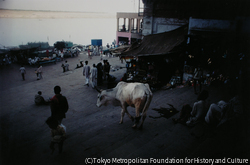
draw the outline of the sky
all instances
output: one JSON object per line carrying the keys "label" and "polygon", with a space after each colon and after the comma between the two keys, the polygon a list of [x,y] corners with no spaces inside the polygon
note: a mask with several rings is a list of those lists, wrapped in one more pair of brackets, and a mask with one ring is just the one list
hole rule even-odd
{"label": "sky", "polygon": [[61,11],[71,11],[90,12],[105,12],[109,13],[124,12],[138,12],[138,6],[139,0],[0,0],[0,8],[3,9],[10,9],[31,10],[40,10]]}
{"label": "sky", "polygon": [[[59,25],[65,27],[65,25],[61,25],[61,20],[57,19],[50,23],[51,19],[21,19],[23,20],[16,19],[12,19],[0,18],[0,45],[9,46],[16,46],[20,44],[25,44],[28,42],[35,42],[37,41],[46,42],[49,35],[49,45],[53,44],[55,41],[64,40],[66,41],[71,40],[75,43],[82,44],[89,44],[91,38],[102,38],[104,43],[109,43],[115,39],[116,29],[116,18],[113,22],[109,19],[98,20],[102,21],[106,20],[107,21],[100,24],[104,26],[102,28],[106,28],[105,33],[96,28],[101,28],[99,24],[95,24],[94,19],[89,22],[90,25],[82,25],[82,22],[77,24],[76,19],[67,20],[68,22],[64,24],[71,24],[75,26],[71,26],[65,33],[65,28],[59,30],[55,30],[52,26]],[[138,13],[138,8],[139,0],[0,0],[0,9],[26,10],[49,11],[89,12],[111,13],[115,16],[117,12],[129,12]],[[42,27],[43,24],[51,24],[50,29],[46,31],[47,27]],[[80,30],[75,28],[81,28],[86,30],[79,32],[79,36],[73,32],[78,31]],[[26,24],[30,24],[30,26],[25,26]],[[58,31],[61,34],[57,34]],[[89,26],[93,24],[90,28]],[[74,31],[72,32],[68,32],[69,31]],[[93,34],[91,33],[93,30]],[[24,28],[21,30],[19,29]]]}

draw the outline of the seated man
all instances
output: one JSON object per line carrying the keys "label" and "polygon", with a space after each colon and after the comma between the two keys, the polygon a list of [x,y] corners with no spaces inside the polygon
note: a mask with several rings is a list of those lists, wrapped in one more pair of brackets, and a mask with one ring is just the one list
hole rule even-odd
{"label": "seated man", "polygon": [[241,102],[238,96],[237,96],[233,98],[228,102],[226,102],[222,100],[220,101],[216,104],[215,103],[211,104],[205,118],[206,123],[214,127],[218,126],[231,119],[232,119],[238,115],[244,114],[243,113]]}
{"label": "seated man", "polygon": [[42,95],[41,97],[42,93],[41,91],[38,91],[38,94],[35,95],[35,104],[38,105],[48,105],[49,103],[49,101],[45,101],[45,99],[43,97]]}
{"label": "seated man", "polygon": [[69,71],[69,65],[66,60],[64,66],[65,67],[65,71]]}
{"label": "seated man", "polygon": [[200,121],[204,120],[204,118],[207,112],[206,103],[206,101],[205,101],[208,97],[208,92],[207,90],[203,90],[199,95],[197,99],[197,102],[194,103],[193,107],[192,107],[189,105],[188,104],[184,105],[180,113],[180,117],[178,119],[174,119],[172,120],[176,123],[178,122],[184,124],[188,126],[193,126]]}
{"label": "seated man", "polygon": [[204,119],[206,115],[207,111],[206,100],[207,99],[209,94],[208,95],[208,91],[204,90],[199,94],[199,95],[197,99],[198,101],[194,103],[192,110],[190,115],[191,115],[187,122],[186,121],[186,125],[190,126],[194,126],[197,123],[201,121],[204,121]]}

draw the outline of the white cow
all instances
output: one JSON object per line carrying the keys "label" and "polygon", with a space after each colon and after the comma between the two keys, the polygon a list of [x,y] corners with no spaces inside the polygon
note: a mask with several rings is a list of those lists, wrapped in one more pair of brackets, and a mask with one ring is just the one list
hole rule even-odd
{"label": "white cow", "polygon": [[[119,82],[115,88],[100,91],[99,90],[100,94],[98,94],[97,106],[100,107],[103,105],[113,104],[115,106],[120,106],[122,107],[120,124],[124,123],[123,122],[123,118],[125,113],[126,112],[131,120],[134,121],[134,117],[133,117],[128,113],[127,108],[129,106],[134,107],[136,111],[135,122],[135,123],[132,128],[136,128],[139,122],[142,115],[142,120],[139,126],[139,128],[143,128],[143,123],[146,117],[147,109],[148,109],[152,99],[153,95],[148,84],[138,83],[133,83]],[[141,112],[141,117],[140,115]]]}

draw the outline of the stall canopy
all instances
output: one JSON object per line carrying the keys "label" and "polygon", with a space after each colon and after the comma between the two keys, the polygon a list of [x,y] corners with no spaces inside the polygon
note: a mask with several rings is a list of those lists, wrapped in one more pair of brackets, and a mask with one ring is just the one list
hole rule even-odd
{"label": "stall canopy", "polygon": [[144,37],[140,44],[139,44],[135,46],[133,45],[128,51],[124,52],[121,54],[121,58],[133,57],[138,56],[142,56],[159,55],[163,55],[168,53],[175,47],[179,45],[183,42],[185,41],[188,31],[188,25],[184,25],[184,26],[178,28],[172,31],[156,34],[149,35]]}

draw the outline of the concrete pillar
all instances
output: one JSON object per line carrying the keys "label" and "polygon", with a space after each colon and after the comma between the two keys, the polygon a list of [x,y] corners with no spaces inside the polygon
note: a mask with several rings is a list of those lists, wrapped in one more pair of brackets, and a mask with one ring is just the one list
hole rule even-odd
{"label": "concrete pillar", "polygon": [[129,20],[128,23],[129,24],[128,26],[129,30],[128,28],[130,34],[131,32],[131,19],[127,19]]}
{"label": "concrete pillar", "polygon": [[140,31],[140,27],[141,29],[140,24],[140,20],[142,19],[137,19],[137,31],[139,34]]}
{"label": "concrete pillar", "polygon": [[119,18],[117,18],[117,32],[119,32]]}
{"label": "concrete pillar", "polygon": [[124,26],[126,29],[126,18],[124,18]]}

